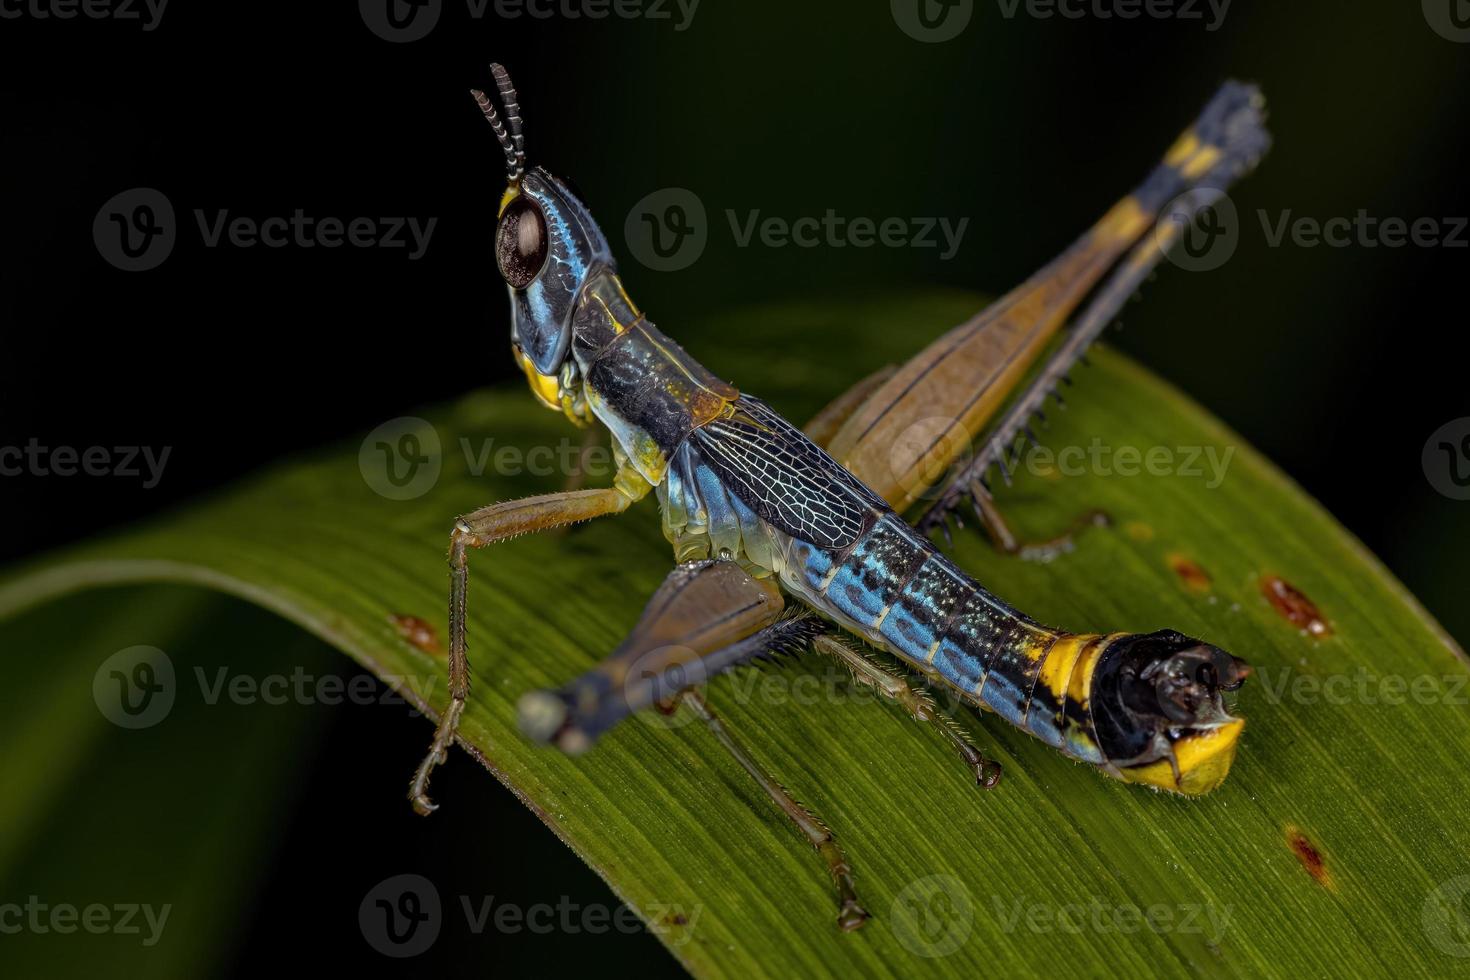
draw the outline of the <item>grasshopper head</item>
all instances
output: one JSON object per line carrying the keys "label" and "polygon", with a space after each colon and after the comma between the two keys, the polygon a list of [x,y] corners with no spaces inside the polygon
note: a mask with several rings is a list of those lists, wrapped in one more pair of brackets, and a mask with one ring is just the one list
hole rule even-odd
{"label": "grasshopper head", "polygon": [[1238,689],[1251,671],[1249,665],[1218,648],[1169,629],[1152,633],[1126,635],[1111,643],[1097,666],[1089,703],[1101,750],[1124,779],[1190,795],[1206,793],[1222,783],[1233,761],[1237,742],[1245,722],[1227,713],[1221,693]]}
{"label": "grasshopper head", "polygon": [[586,207],[565,183],[538,166],[526,171],[519,111],[515,91],[503,66],[491,65],[505,113],[505,124],[487,95],[474,89],[472,94],[495,131],[507,160],[508,186],[500,204],[495,241],[496,264],[509,289],[512,311],[512,339],[516,356],[538,398],[551,408],[562,409],[559,393],[567,387],[560,377],[570,346],[573,314],[582,288],[595,271],[615,267],[608,243]]}

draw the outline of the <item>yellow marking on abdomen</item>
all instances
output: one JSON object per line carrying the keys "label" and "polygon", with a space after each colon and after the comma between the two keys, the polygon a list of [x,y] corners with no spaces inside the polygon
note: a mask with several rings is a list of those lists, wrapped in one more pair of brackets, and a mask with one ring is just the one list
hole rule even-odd
{"label": "yellow marking on abdomen", "polygon": [[1102,638],[1097,634],[1073,634],[1064,636],[1053,643],[1042,664],[1037,683],[1044,684],[1056,703],[1061,704],[1067,693],[1074,666],[1087,648]]}
{"label": "yellow marking on abdomen", "polygon": [[1199,150],[1201,144],[1197,135],[1192,128],[1182,134],[1170,148],[1165,157],[1164,162],[1171,166],[1177,167],[1185,160]]}
{"label": "yellow marking on abdomen", "polygon": [[1089,705],[1093,674],[1103,652],[1114,641],[1126,634],[1114,633],[1107,636],[1083,650],[1074,665],[1066,691],[1067,697],[1085,708]]}

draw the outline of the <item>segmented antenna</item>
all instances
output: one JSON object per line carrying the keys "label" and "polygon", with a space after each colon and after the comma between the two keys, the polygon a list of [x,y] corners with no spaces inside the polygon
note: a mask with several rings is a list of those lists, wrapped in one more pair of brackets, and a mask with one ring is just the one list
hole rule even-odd
{"label": "segmented antenna", "polygon": [[491,69],[495,78],[509,127],[509,132],[494,104],[482,90],[471,88],[471,93],[483,114],[492,127],[506,158],[507,173],[511,182],[518,181],[525,171],[525,159],[521,119],[515,91],[507,71],[500,64],[492,64]]}
{"label": "segmented antenna", "polygon": [[514,168],[511,179],[516,179],[524,172],[525,158],[521,119],[516,92],[507,70],[499,63],[491,63],[490,68],[496,82],[509,127],[510,134],[514,142]]}

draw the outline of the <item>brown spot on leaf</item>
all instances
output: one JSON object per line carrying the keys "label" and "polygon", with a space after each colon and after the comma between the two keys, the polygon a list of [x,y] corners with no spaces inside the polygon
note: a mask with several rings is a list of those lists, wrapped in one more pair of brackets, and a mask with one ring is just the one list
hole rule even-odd
{"label": "brown spot on leaf", "polygon": [[1166,555],[1166,562],[1171,569],[1181,580],[1188,590],[1197,594],[1207,593],[1211,590],[1212,578],[1197,562],[1185,555],[1176,552]]}
{"label": "brown spot on leaf", "polygon": [[1154,529],[1149,525],[1143,522],[1134,520],[1129,522],[1125,525],[1125,529],[1128,535],[1133,539],[1137,541],[1147,541],[1152,540],[1155,535]]}
{"label": "brown spot on leaf", "polygon": [[1331,873],[1327,867],[1324,855],[1318,846],[1299,828],[1289,824],[1286,828],[1287,841],[1291,850],[1303,867],[1313,878],[1319,884],[1330,889],[1336,888]]}
{"label": "brown spot on leaf", "polygon": [[667,926],[684,926],[688,924],[688,920],[687,916],[681,913],[668,913],[662,917],[661,922]]}
{"label": "brown spot on leaf", "polygon": [[437,632],[431,624],[418,617],[405,614],[393,614],[389,618],[401,636],[417,648],[428,653],[439,653],[440,647]]}
{"label": "brown spot on leaf", "polygon": [[1264,595],[1278,613],[1294,625],[1316,638],[1330,636],[1333,631],[1316,605],[1302,592],[1282,578],[1273,575],[1263,577],[1261,587]]}

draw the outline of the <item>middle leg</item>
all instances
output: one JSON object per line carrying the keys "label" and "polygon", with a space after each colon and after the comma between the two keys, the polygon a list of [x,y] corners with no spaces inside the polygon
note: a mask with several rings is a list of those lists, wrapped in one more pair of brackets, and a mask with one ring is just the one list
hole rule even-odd
{"label": "middle leg", "polygon": [[773,777],[769,774],[731,734],[698,690],[692,689],[683,694],[681,700],[699,717],[721,745],[754,780],[823,858],[837,887],[839,900],[838,925],[843,931],[853,931],[861,926],[870,917],[857,898],[851,867],[841,846],[827,825],[798,801]]}
{"label": "middle leg", "polygon": [[994,760],[988,759],[972,744],[968,735],[954,719],[944,714],[927,694],[911,687],[906,677],[845,642],[842,638],[826,634],[814,638],[813,646],[817,651],[835,658],[849,669],[857,681],[876,690],[899,704],[914,720],[934,723],[969,768],[977,783],[984,789],[997,785],[1001,775],[1001,765]]}

